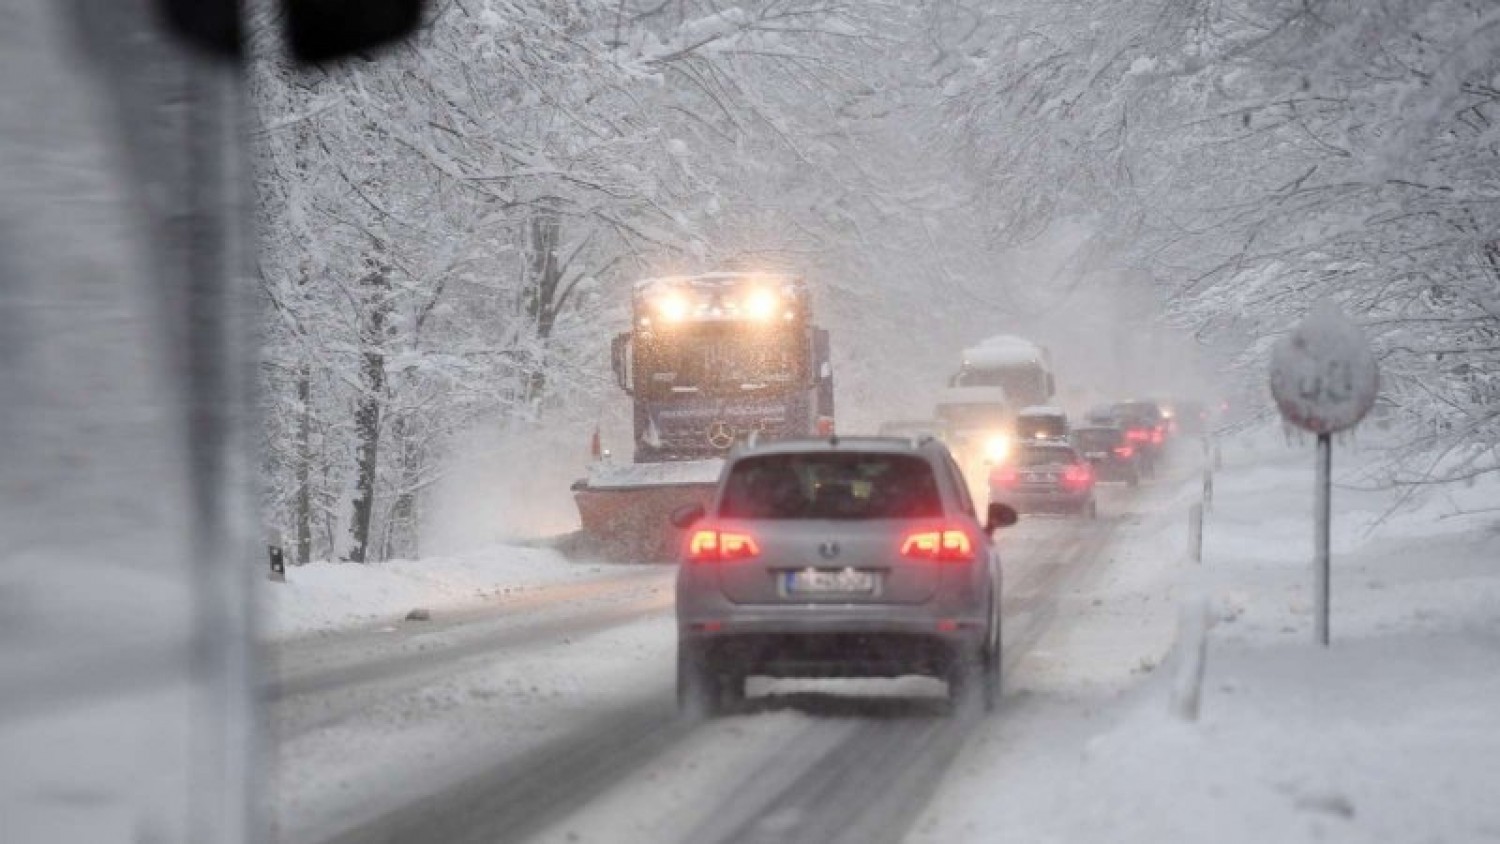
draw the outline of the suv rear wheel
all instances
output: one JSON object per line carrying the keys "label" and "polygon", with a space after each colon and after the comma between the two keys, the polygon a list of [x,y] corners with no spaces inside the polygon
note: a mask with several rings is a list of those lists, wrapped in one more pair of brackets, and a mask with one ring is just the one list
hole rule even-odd
{"label": "suv rear wheel", "polygon": [[998,648],[995,644],[987,644],[981,653],[956,654],[949,668],[947,678],[950,700],[955,714],[963,714],[993,711],[998,704],[1001,690],[1000,659]]}
{"label": "suv rear wheel", "polygon": [[745,677],[738,673],[727,673],[711,662],[703,645],[679,642],[677,661],[677,697],[679,712],[689,717],[702,718],[717,716],[744,699]]}

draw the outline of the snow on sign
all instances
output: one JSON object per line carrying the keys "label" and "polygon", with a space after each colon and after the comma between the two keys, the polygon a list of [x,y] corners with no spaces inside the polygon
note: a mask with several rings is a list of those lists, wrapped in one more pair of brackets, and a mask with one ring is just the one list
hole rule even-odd
{"label": "snow on sign", "polygon": [[1345,317],[1335,305],[1326,301],[1317,305],[1307,317],[1275,345],[1271,354],[1270,387],[1281,414],[1289,422],[1314,433],[1327,434],[1353,427],[1363,418],[1375,400],[1379,385],[1378,366],[1370,346],[1360,329]]}

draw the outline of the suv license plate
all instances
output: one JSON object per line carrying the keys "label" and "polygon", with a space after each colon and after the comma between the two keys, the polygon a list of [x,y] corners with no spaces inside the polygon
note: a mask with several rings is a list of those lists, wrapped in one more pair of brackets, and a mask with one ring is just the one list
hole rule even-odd
{"label": "suv license plate", "polygon": [[844,569],[808,569],[788,571],[783,574],[783,585],[786,594],[868,594],[874,591],[876,583],[876,577],[873,571],[846,568]]}

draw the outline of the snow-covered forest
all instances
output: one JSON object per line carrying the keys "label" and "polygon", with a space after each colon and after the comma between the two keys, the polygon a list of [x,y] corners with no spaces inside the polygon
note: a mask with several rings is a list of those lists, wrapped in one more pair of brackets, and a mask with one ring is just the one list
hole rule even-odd
{"label": "snow-covered forest", "polygon": [[1092,285],[1166,304],[1170,322],[1202,343],[1225,395],[1262,390],[1266,349],[1316,299],[1333,297],[1367,330],[1382,360],[1385,416],[1403,435],[1389,462],[1391,479],[1455,479],[1495,470],[1500,431],[1500,70],[1500,9],[1485,0],[1127,0],[846,2],[842,0],[437,0],[419,37],[374,61],[294,71],[268,39],[252,44],[264,321],[265,518],[298,558],[376,559],[420,554],[424,500],[478,428],[523,439],[545,429],[590,430],[616,397],[608,366],[609,337],[624,327],[629,284],[642,276],[740,266],[793,269],[807,275],[836,344],[842,419],[877,418],[958,345],[990,324],[1021,324]]}

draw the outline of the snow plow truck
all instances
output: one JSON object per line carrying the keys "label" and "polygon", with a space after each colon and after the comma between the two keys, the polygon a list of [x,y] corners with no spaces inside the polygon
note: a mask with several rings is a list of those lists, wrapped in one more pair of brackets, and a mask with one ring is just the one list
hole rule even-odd
{"label": "snow plow truck", "polygon": [[581,524],[575,551],[584,555],[631,561],[665,561],[674,559],[680,532],[669,524],[670,512],[684,505],[709,502],[727,451],[741,441],[832,434],[834,430],[833,387],[827,331],[814,325],[808,285],[796,275],[746,272],[719,272],[641,280],[633,288],[630,330],[614,337],[611,357],[617,384],[633,400],[633,462],[595,459],[586,478],[572,484]]}

